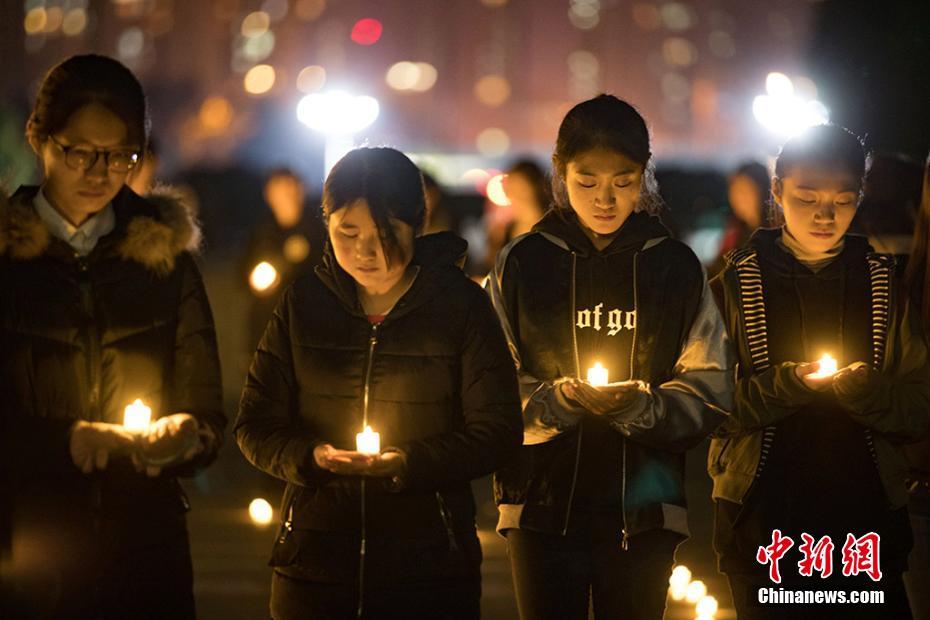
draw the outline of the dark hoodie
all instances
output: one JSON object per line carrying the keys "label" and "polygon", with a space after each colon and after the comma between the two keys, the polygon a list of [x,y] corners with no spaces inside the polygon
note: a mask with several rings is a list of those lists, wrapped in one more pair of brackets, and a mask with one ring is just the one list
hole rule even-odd
{"label": "dark hoodie", "polygon": [[[859,537],[873,530],[882,536],[882,565],[890,570],[902,570],[910,543],[905,511],[891,511],[880,475],[872,437],[866,427],[846,410],[832,391],[815,394],[793,381],[797,410],[773,423],[765,465],[756,472],[756,482],[740,504],[720,498],[715,537],[722,571],[740,573],[761,570],[755,559],[756,547],[771,540],[771,532],[776,528],[798,540],[802,531],[818,538],[829,534],[839,549],[850,532]],[[842,253],[816,273],[797,260],[779,241],[782,229],[759,229],[748,244],[757,254],[764,291],[768,360],[773,368],[785,363],[819,359],[826,352],[836,358],[840,368],[854,362],[873,362],[872,296],[868,257],[871,250],[865,238],[847,234]]]}
{"label": "dark hoodie", "polygon": [[[477,573],[480,556],[474,531],[475,509],[469,481],[494,471],[520,443],[520,421],[516,379],[503,335],[487,297],[456,265],[465,250],[465,242],[448,232],[417,238],[414,261],[420,268],[417,278],[381,324],[372,326],[361,308],[353,279],[339,267],[330,252],[315,274],[297,280],[285,294],[257,350],[242,397],[235,430],[241,450],[256,467],[287,482],[282,514],[284,522],[272,556],[272,566],[296,578],[352,584],[359,571],[358,545],[363,527],[370,544],[365,579],[388,582]],[[361,431],[367,394],[367,421],[381,436],[382,446],[399,448],[408,455],[404,489],[394,493],[384,479],[368,479],[363,490],[359,477],[339,476],[315,467],[312,454],[316,445],[328,442],[341,449],[355,449],[355,434]]]}
{"label": "dark hoodie", "polygon": [[[524,405],[524,445],[517,459],[496,475],[496,492],[501,514],[498,529],[522,528],[564,534],[570,526],[572,511],[579,507],[620,511],[626,536],[663,527],[684,535],[688,532],[684,496],[684,451],[701,440],[717,425],[730,405],[732,359],[721,318],[708,292],[699,262],[688,247],[672,239],[658,220],[643,213],[632,213],[609,246],[598,252],[584,233],[572,211],[550,211],[529,235],[517,238],[502,251],[488,285],[517,365]],[[557,384],[566,377],[583,377],[596,360],[608,368],[610,381],[638,380],[639,390],[631,406],[600,418],[562,397]]]}

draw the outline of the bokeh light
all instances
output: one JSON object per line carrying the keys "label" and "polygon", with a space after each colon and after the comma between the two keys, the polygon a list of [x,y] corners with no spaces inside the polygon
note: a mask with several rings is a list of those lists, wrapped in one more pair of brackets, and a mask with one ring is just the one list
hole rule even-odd
{"label": "bokeh light", "polygon": [[700,599],[696,605],[695,610],[699,618],[714,618],[719,608],[719,604],[715,597],[711,596],[705,596]]}
{"label": "bokeh light", "polygon": [[681,601],[685,599],[692,575],[690,569],[683,565],[675,566],[669,579],[669,596],[676,601]]}
{"label": "bokeh light", "polygon": [[438,72],[434,66],[425,62],[402,61],[394,64],[388,70],[385,76],[386,83],[393,89],[403,91],[425,92],[434,86],[438,77]]}
{"label": "bokeh light", "polygon": [[84,32],[87,25],[87,13],[85,9],[81,8],[76,8],[68,11],[65,15],[62,24],[62,30],[63,34],[70,37],[77,36]]}
{"label": "bokeh light", "polygon": [[273,32],[269,30],[257,36],[241,38],[239,42],[239,52],[243,58],[251,64],[262,61],[269,57],[273,51],[275,46],[275,37]]}
{"label": "bokeh light", "polygon": [[250,273],[249,280],[251,288],[257,293],[264,293],[275,287],[279,280],[279,275],[274,266],[267,262],[263,261],[256,265]]}
{"label": "bokeh light", "polygon": [[734,39],[729,33],[722,30],[714,30],[708,36],[708,45],[712,54],[719,58],[726,59],[733,57],[736,52],[736,48]]}
{"label": "bokeh light", "polygon": [[233,109],[231,104],[225,97],[219,96],[212,96],[205,99],[201,106],[198,114],[198,118],[202,126],[209,133],[220,133],[226,130],[230,126],[233,116]]}
{"label": "bokeh light", "polygon": [[405,90],[412,90],[419,78],[420,71],[416,63],[408,61],[403,61],[394,64],[389,68],[386,74],[385,79],[387,83],[392,89],[404,91]]}
{"label": "bokeh light", "polygon": [[471,184],[475,189],[477,191],[483,195],[486,195],[487,184],[491,177],[491,176],[486,170],[478,168],[474,168],[468,170],[462,174],[462,181]]}
{"label": "bokeh light", "polygon": [[272,522],[274,512],[272,507],[268,501],[262,498],[256,498],[251,501],[248,508],[249,515],[251,519],[256,525],[265,526]]}
{"label": "bokeh light", "polygon": [[510,147],[510,139],[506,131],[502,129],[493,127],[482,130],[478,135],[476,141],[476,146],[480,154],[486,157],[499,157],[505,154]]}
{"label": "bokeh light", "polygon": [[486,188],[486,195],[495,205],[503,207],[509,206],[511,203],[505,192],[503,185],[504,174],[495,174],[488,182]]}
{"label": "bokeh light", "polygon": [[134,27],[130,27],[123,31],[118,40],[117,45],[117,52],[120,58],[124,60],[130,61],[139,57],[144,49],[145,41],[145,36],[141,29]]}
{"label": "bokeh light", "polygon": [[368,96],[354,96],[342,91],[331,91],[326,93],[309,94],[301,99],[297,107],[297,119],[314,130],[331,135],[351,135],[371,125],[379,117],[380,105],[375,98]]}
{"label": "bokeh light", "polygon": [[381,37],[383,28],[382,24],[379,20],[371,18],[365,18],[356,22],[352,28],[351,37],[352,41],[360,45],[367,46],[375,44]]}
{"label": "bokeh light", "polygon": [[601,7],[600,0],[571,0],[571,4],[568,13],[569,21],[576,27],[583,30],[587,30],[592,29],[597,26],[600,21],[600,11]]}
{"label": "bokeh light", "polygon": [[27,34],[32,35],[38,34],[44,32],[48,17],[44,7],[38,7],[29,10],[24,17],[24,29]]}
{"label": "bokeh light", "polygon": [[695,23],[696,19],[690,7],[684,3],[676,2],[670,2],[663,5],[660,10],[661,20],[669,30],[676,31],[682,31],[691,28]]}
{"label": "bokeh light", "polygon": [[282,19],[287,15],[289,8],[288,0],[265,0],[261,6],[261,10],[267,14],[272,22],[276,22]]}
{"label": "bokeh light", "polygon": [[480,0],[482,4],[488,7],[493,8],[498,8],[506,5],[509,0]]}
{"label": "bokeh light", "polygon": [[635,24],[641,29],[647,31],[653,31],[658,29],[662,23],[662,19],[658,9],[655,5],[642,3],[633,4],[632,11],[632,17]]}
{"label": "bokeh light", "polygon": [[272,66],[265,64],[253,66],[246,74],[243,81],[245,90],[249,93],[255,95],[260,95],[268,92],[273,88],[276,78],[275,70]]}
{"label": "bokeh light", "polygon": [[51,6],[46,11],[47,18],[44,30],[47,33],[53,33],[60,29],[63,23],[64,17],[64,12],[62,8],[57,6]]}
{"label": "bokeh light", "polygon": [[326,8],[326,0],[298,0],[294,6],[294,11],[297,17],[303,21],[313,21],[320,17]]}
{"label": "bokeh light", "polygon": [[498,75],[485,75],[476,82],[474,89],[474,93],[477,99],[482,103],[490,107],[497,107],[503,104],[509,99],[511,90],[509,82],[505,77]]}
{"label": "bokeh light", "polygon": [[243,19],[241,26],[241,34],[246,37],[258,37],[269,31],[271,20],[269,15],[263,11],[257,11],[249,14]]}
{"label": "bokeh light", "polygon": [[690,603],[695,604],[699,602],[707,593],[707,586],[700,580],[693,580],[688,586],[685,600]]}
{"label": "bokeh light", "polygon": [[305,93],[310,93],[318,91],[323,88],[326,82],[326,72],[324,67],[317,65],[312,65],[303,68],[299,73],[297,79],[296,86],[299,91]]}
{"label": "bokeh light", "polygon": [[662,51],[664,59],[669,65],[681,67],[687,67],[695,64],[698,59],[698,49],[689,41],[681,37],[670,37],[663,42]]}

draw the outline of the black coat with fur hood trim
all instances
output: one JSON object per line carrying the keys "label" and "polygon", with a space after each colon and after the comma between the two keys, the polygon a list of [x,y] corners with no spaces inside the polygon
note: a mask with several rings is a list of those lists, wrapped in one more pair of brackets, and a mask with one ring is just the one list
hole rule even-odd
{"label": "black coat with fur hood trim", "polygon": [[[200,274],[192,256],[201,236],[194,220],[177,196],[166,190],[144,199],[124,187],[112,202],[117,224],[86,257],[79,257],[67,243],[52,236],[33,206],[36,187],[22,187],[0,210],[0,448],[3,482],[11,487],[6,510],[0,504],[0,522],[13,549],[12,566],[17,566],[17,538],[29,537],[30,545],[38,545],[51,565],[57,557],[88,563],[100,551],[118,554],[184,537],[187,502],[176,479],[213,460],[225,428],[217,347],[212,315]],[[121,423],[125,407],[139,397],[152,408],[153,418],[179,412],[189,412],[217,438],[195,461],[152,479],[136,472],[128,460],[112,460],[105,471],[84,476],[72,462],[69,451],[70,428],[78,420]]]}

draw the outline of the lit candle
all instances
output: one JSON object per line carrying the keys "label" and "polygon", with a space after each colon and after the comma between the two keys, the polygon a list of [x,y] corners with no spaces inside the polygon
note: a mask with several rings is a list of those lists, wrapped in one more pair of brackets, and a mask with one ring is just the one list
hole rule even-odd
{"label": "lit candle", "polygon": [[133,403],[127,406],[124,411],[124,420],[123,425],[125,429],[131,432],[142,433],[147,430],[151,421],[151,408],[145,405],[140,399],[136,399]]}
{"label": "lit candle", "polygon": [[825,353],[818,362],[819,368],[817,372],[809,374],[808,377],[815,378],[825,378],[836,374],[838,368],[837,361],[831,356]]}
{"label": "lit candle", "polygon": [[263,261],[256,265],[253,269],[250,275],[250,284],[254,291],[261,293],[267,291],[277,284],[279,276],[277,271],[274,266],[267,262]]}
{"label": "lit candle", "polygon": [[596,387],[608,385],[608,370],[599,362],[595,362],[595,365],[587,370],[587,382]]}
{"label": "lit candle", "polygon": [[380,454],[380,436],[378,432],[373,432],[370,426],[365,426],[364,431],[356,435],[357,452],[373,455]]}

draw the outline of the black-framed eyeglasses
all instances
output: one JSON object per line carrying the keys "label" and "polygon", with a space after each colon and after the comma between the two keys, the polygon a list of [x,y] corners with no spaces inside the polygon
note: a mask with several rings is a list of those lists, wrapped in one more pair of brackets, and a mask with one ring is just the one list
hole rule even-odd
{"label": "black-framed eyeglasses", "polygon": [[65,164],[72,168],[86,171],[91,169],[102,155],[107,168],[112,171],[122,173],[129,172],[138,162],[140,157],[139,153],[130,149],[90,149],[78,146],[62,144],[49,134],[49,139],[62,150],[65,156]]}

